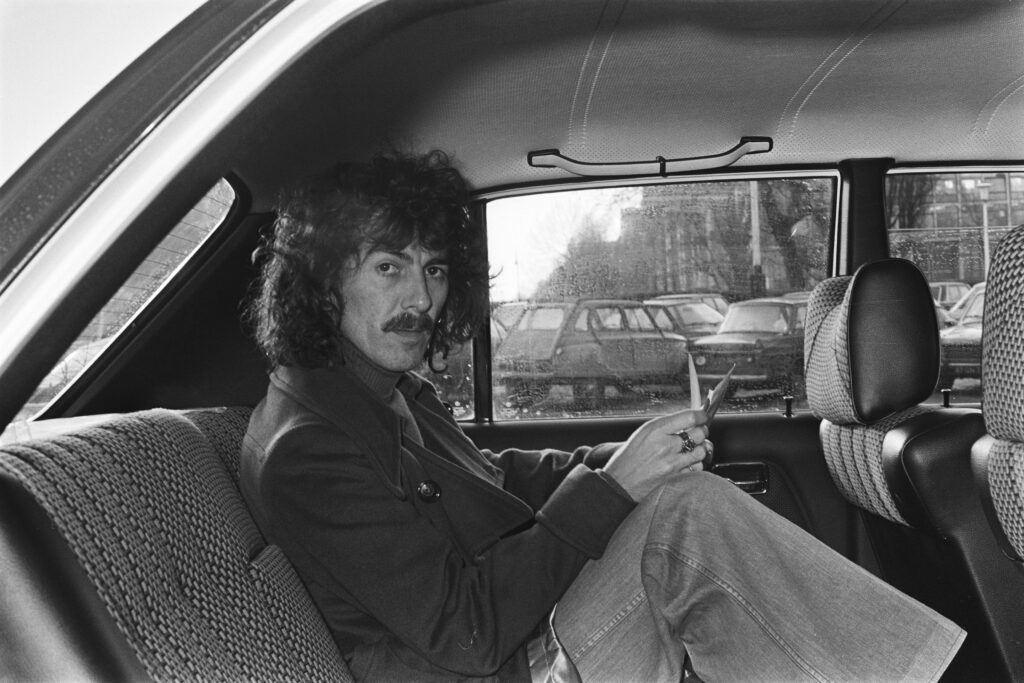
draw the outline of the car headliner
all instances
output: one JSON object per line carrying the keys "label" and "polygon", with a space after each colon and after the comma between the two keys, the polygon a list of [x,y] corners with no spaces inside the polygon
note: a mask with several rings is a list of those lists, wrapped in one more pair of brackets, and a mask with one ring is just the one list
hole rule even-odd
{"label": "car headliner", "polygon": [[771,136],[773,150],[741,159],[736,167],[829,164],[848,158],[894,158],[897,163],[1024,159],[1024,4],[999,1],[808,0],[571,0],[419,1],[382,4],[341,29],[296,64],[260,102],[258,132],[233,169],[262,196],[281,180],[342,158],[365,156],[384,136],[402,145],[443,148],[455,154],[475,188],[488,189],[571,178],[564,170],[529,167],[527,153],[548,148],[585,162],[622,162],[712,155],[728,151],[744,136]]}

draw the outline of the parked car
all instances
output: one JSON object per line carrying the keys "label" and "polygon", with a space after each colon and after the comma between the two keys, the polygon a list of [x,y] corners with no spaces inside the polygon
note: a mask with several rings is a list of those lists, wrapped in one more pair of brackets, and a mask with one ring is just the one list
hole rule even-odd
{"label": "parked car", "polygon": [[590,404],[604,398],[608,386],[622,390],[667,385],[679,388],[688,376],[686,359],[687,342],[684,336],[660,329],[641,302],[621,299],[586,299],[575,302],[538,303],[529,305],[496,351],[494,380],[505,388],[508,400],[519,403],[536,401],[545,397],[553,385],[569,385],[574,401]]}
{"label": "parked car", "polygon": [[972,299],[954,326],[940,331],[941,351],[941,368],[938,383],[939,388],[950,388],[957,378],[981,378],[982,343],[982,331],[984,307],[984,287]]}
{"label": "parked car", "polygon": [[930,285],[933,297],[937,304],[948,310],[952,307],[963,297],[970,291],[970,285],[963,282],[932,282]]}
{"label": "parked car", "polygon": [[722,294],[714,292],[687,292],[683,293],[679,293],[660,295],[653,299],[658,300],[681,302],[700,302],[708,305],[724,316],[729,307],[729,304]]}
{"label": "parked car", "polygon": [[957,303],[948,310],[948,315],[953,324],[960,320],[966,310],[971,304],[976,297],[983,296],[985,289],[985,281],[974,284],[970,289]]}
{"label": "parked car", "polygon": [[801,393],[803,388],[803,352],[804,324],[807,307],[807,301],[780,297],[747,300],[732,304],[716,335],[696,340],[690,345],[701,384],[714,385],[734,367],[730,389],[734,393],[740,388],[751,389],[777,388],[786,393]]}
{"label": "parked car", "polygon": [[678,334],[690,340],[716,333],[724,317],[722,314],[707,304],[698,302],[675,301],[667,299],[651,299],[643,302],[654,319],[660,329]]}

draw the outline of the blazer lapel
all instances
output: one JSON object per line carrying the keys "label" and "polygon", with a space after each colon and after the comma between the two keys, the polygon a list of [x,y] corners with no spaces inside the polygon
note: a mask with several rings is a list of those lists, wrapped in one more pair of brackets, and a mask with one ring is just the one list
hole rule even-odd
{"label": "blazer lapel", "polygon": [[280,366],[271,375],[271,382],[293,397],[312,412],[331,423],[354,440],[369,458],[391,492],[400,498],[405,498],[406,494],[402,479],[401,462],[401,424],[399,416],[392,411],[359,380],[344,368],[333,369],[321,368],[312,369],[293,366]]}

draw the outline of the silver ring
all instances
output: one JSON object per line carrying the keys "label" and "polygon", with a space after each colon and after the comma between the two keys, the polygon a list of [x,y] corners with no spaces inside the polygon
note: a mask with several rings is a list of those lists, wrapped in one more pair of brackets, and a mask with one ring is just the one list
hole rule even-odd
{"label": "silver ring", "polygon": [[680,453],[688,453],[696,449],[698,445],[686,430],[683,430],[674,434],[681,439],[681,444]]}

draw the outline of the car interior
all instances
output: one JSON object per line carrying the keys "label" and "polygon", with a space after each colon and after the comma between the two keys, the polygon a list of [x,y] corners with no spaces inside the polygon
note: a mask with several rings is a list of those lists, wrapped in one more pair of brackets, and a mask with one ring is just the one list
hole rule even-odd
{"label": "car interior", "polygon": [[[1024,50],[1024,5],[1003,0],[645,0],[268,0],[242,4],[211,0],[163,37],[59,129],[0,189],[0,384],[0,677],[11,680],[242,679],[350,679],[346,664],[284,553],[262,538],[238,491],[238,453],[250,413],[266,391],[268,369],[242,312],[256,273],[252,252],[275,219],[275,200],[287,184],[337,163],[366,160],[381,150],[445,150],[473,188],[472,213],[488,236],[493,320],[437,374],[425,371],[466,433],[480,448],[558,448],[622,441],[650,416],[689,407],[685,365],[623,326],[614,355],[592,334],[581,357],[597,359],[576,382],[536,379],[516,397],[494,376],[524,363],[501,346],[525,309],[592,298],[650,301],[699,293],[730,303],[769,298],[807,304],[798,330],[689,337],[684,342],[734,367],[735,385],[710,427],[715,472],[853,561],[963,626],[969,635],[943,680],[1024,680],[1024,446],[1024,398],[1019,361],[1024,328]],[[929,285],[985,283],[984,324],[967,344],[981,371],[941,373],[949,342]],[[698,365],[702,387],[714,384]]]}

